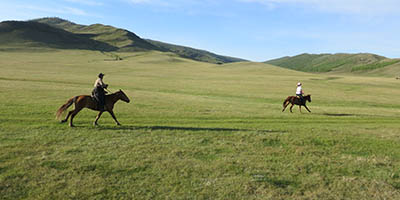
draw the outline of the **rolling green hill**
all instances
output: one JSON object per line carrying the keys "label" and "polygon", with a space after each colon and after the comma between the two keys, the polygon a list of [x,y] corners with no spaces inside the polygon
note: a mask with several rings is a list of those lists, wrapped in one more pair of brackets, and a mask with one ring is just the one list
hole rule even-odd
{"label": "rolling green hill", "polygon": [[87,26],[77,24],[70,21],[59,18],[53,17],[50,17],[46,18],[42,18],[31,20],[32,21],[47,24],[54,27],[58,28],[63,29],[70,32],[78,32],[86,27]]}
{"label": "rolling green hill", "polygon": [[64,30],[55,28],[43,23],[33,22],[9,21],[5,21],[0,23],[0,48],[13,47],[47,47],[63,49],[82,49],[93,50],[110,51],[116,50],[118,49],[106,43],[99,41],[94,40],[80,35],[74,34]]}
{"label": "rolling green hill", "polygon": [[59,18],[42,18],[33,20],[31,21],[39,22],[77,34],[83,35],[91,39],[103,42],[118,48],[119,51],[130,52],[148,50],[153,50],[167,52],[172,52],[182,57],[204,62],[215,63],[226,63],[244,61],[243,59],[234,58],[215,54],[207,51],[181,46],[170,44],[152,40],[146,40],[127,30],[100,24],[95,24],[87,26],[78,24]]}
{"label": "rolling green hill", "polygon": [[77,34],[81,35],[94,40],[106,43],[115,47],[120,51],[133,51],[156,50],[161,51],[161,49],[142,39],[133,33],[129,31],[122,29],[117,28],[110,26],[99,24],[95,24],[87,26],[81,25],[76,24],[72,22],[58,18],[40,18],[42,19],[31,20],[33,21],[45,24]]}
{"label": "rolling green hill", "polygon": [[163,50],[166,51],[175,53],[185,58],[187,58],[199,61],[203,61],[211,63],[221,64],[225,63],[238,62],[245,61],[245,60],[237,58],[225,56],[218,55],[207,51],[196,49],[188,47],[170,44],[158,41],[150,40],[148,39],[147,41],[158,47]]}
{"label": "rolling green hill", "polygon": [[396,64],[400,61],[399,59],[389,59],[379,55],[363,53],[357,54],[301,54],[296,56],[290,57],[284,57],[272,60],[266,61],[266,63],[282,67],[300,71],[309,72],[335,72],[368,73],[372,71],[382,71],[382,67],[383,68],[389,67]]}

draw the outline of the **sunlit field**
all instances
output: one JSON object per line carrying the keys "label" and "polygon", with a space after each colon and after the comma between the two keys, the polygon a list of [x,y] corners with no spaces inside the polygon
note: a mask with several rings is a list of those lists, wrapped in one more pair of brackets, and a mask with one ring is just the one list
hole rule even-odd
{"label": "sunlit field", "polygon": [[[0,199],[252,199],[400,199],[400,81],[394,78],[315,74],[292,71],[266,64],[246,62],[220,65],[192,61],[166,53],[154,52],[120,53],[111,54],[92,51],[35,49],[0,51]],[[98,112],[84,109],[74,119],[75,128],[70,128],[67,123],[61,124],[55,118],[55,111],[71,97],[90,93],[99,71],[105,74],[104,79],[112,93],[121,89],[130,97],[131,103],[117,102],[114,111],[122,126],[117,126],[108,113],[103,114],[97,127],[92,124]],[[292,114],[288,109],[281,113],[283,100],[290,95],[294,95],[297,81],[302,81],[305,94],[311,94],[312,102],[307,104],[312,113],[294,106]],[[124,60],[112,60],[116,54]]]}

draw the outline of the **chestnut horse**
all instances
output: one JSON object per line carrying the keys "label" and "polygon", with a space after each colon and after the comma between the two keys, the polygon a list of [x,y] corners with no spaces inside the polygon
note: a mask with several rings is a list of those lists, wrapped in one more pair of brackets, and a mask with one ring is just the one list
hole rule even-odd
{"label": "chestnut horse", "polygon": [[84,95],[76,96],[71,98],[63,105],[59,108],[56,114],[56,118],[59,120],[63,112],[65,112],[74,102],[75,109],[69,112],[65,119],[60,121],[63,123],[67,122],[68,118],[71,117],[70,121],[69,126],[73,127],[73,118],[84,108],[88,108],[96,111],[100,111],[98,114],[94,122],[94,125],[98,125],[97,122],[98,120],[101,116],[103,112],[106,111],[110,113],[112,117],[115,121],[117,125],[121,125],[117,120],[115,116],[113,111],[114,105],[118,100],[121,100],[129,104],[130,100],[122,90],[120,90],[116,92],[105,96],[105,110],[101,112],[97,107],[97,103],[92,97],[88,95]]}
{"label": "chestnut horse", "polygon": [[301,111],[301,106],[303,106],[310,112],[311,112],[306,105],[306,101],[312,102],[311,101],[311,95],[307,95],[303,97],[303,102],[299,97],[295,96],[288,96],[283,103],[283,108],[282,112],[284,112],[284,111],[289,104],[292,104],[290,108],[290,112],[292,112],[292,108],[295,104],[300,106],[299,107],[300,113]]}

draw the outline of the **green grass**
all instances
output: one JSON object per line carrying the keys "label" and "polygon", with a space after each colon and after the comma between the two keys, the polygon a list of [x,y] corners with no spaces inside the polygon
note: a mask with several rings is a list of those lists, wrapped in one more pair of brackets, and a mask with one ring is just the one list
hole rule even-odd
{"label": "green grass", "polygon": [[[154,52],[116,53],[122,60],[110,61],[110,55],[92,51],[62,50],[26,51],[0,51],[0,110],[0,198],[5,199],[279,199],[400,199],[400,140],[399,129],[400,93],[396,79],[377,77],[330,76],[297,72],[265,64],[248,62],[219,65],[191,61],[166,53]],[[100,127],[91,126],[97,112],[84,110],[75,117],[75,129],[54,120],[54,112],[71,96],[90,93],[92,85],[99,71],[106,74],[104,81],[109,84],[112,91],[123,89],[131,99],[131,103],[117,102],[115,109],[116,116],[123,125],[117,127],[107,113],[99,121]],[[297,81],[303,82],[305,93],[312,93],[312,102],[308,104],[312,112],[300,114],[298,108],[294,106],[293,113],[281,112],[283,98],[293,95]]]}

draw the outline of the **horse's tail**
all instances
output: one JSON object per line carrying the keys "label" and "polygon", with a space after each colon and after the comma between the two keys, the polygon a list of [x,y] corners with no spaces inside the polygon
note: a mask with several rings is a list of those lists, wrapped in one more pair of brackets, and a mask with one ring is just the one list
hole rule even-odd
{"label": "horse's tail", "polygon": [[61,116],[63,112],[67,110],[69,106],[70,107],[76,100],[76,97],[73,97],[71,98],[63,105],[57,110],[56,115],[56,119],[60,119]]}
{"label": "horse's tail", "polygon": [[284,100],[283,105],[284,108],[287,103],[288,102],[289,102],[291,97],[289,96]]}

